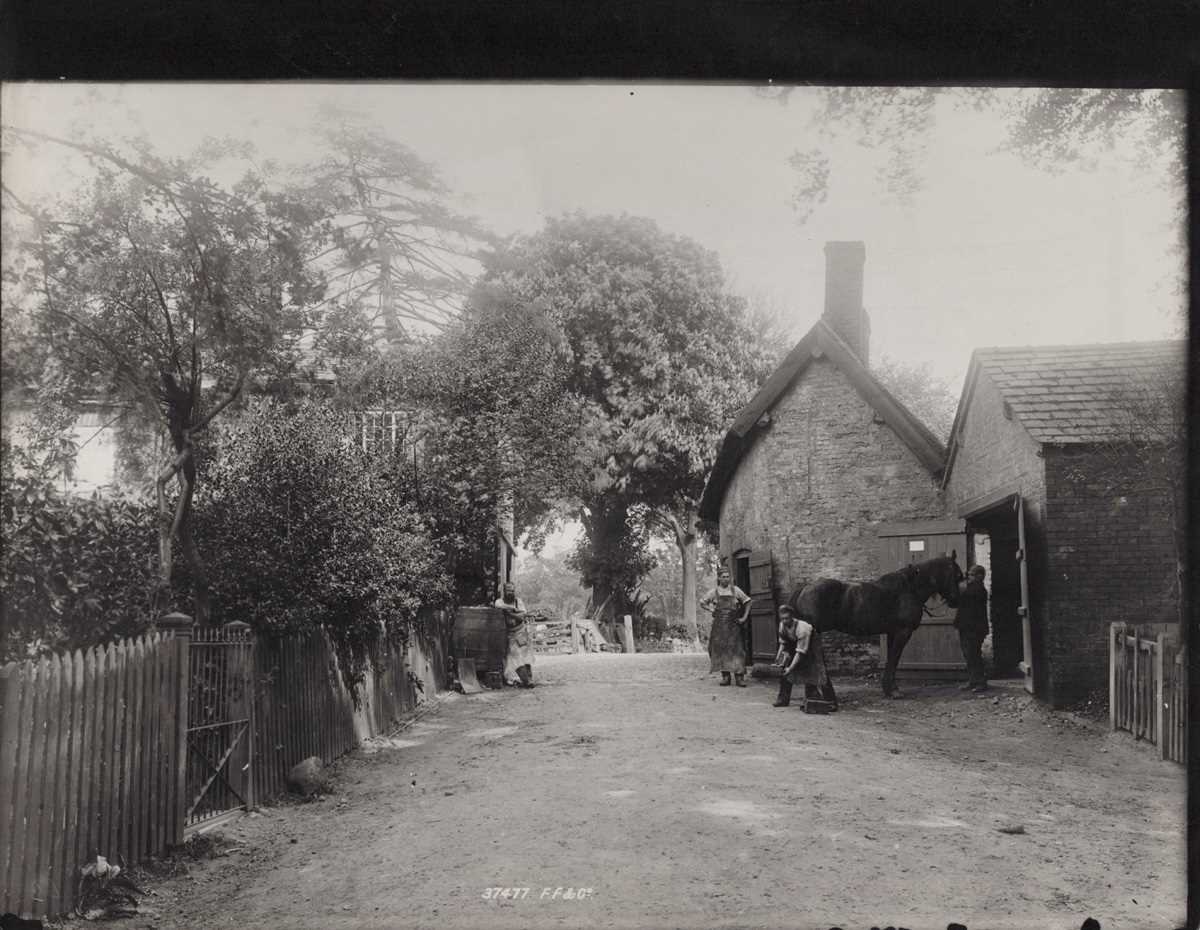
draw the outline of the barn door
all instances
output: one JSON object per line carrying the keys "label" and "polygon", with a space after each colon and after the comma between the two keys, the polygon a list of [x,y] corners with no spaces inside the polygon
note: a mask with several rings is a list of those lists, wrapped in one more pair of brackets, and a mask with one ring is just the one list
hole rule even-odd
{"label": "barn door", "polygon": [[[955,551],[960,565],[965,565],[968,558],[965,520],[923,521],[881,527],[878,535],[879,571],[886,574],[913,562],[923,561]],[[957,632],[953,625],[956,612],[936,595],[925,605],[926,613],[921,624],[907,644],[897,670],[925,674],[933,677],[961,677],[966,671]],[[886,656],[886,636],[880,636],[880,657]]]}
{"label": "barn door", "polygon": [[751,662],[773,662],[778,650],[777,637],[776,605],[774,600],[771,552],[751,552],[747,557],[748,581],[749,587],[745,590],[752,600],[749,623],[749,657]]}
{"label": "barn door", "polygon": [[1020,605],[1017,610],[1021,618],[1024,660],[1018,665],[1024,676],[1024,688],[1030,693],[1034,693],[1032,634],[1027,561],[1027,548],[1023,499],[1019,492],[1013,501],[1017,516],[1018,544],[1017,558],[1019,565],[1020,593]]}

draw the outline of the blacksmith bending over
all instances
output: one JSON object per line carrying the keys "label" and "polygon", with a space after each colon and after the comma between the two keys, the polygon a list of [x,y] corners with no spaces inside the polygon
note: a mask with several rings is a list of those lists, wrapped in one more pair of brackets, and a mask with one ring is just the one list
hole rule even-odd
{"label": "blacksmith bending over", "polygon": [[791,605],[784,604],[778,608],[780,645],[775,664],[782,667],[778,697],[772,706],[783,707],[789,706],[793,684],[804,683],[806,699],[823,700],[830,704],[832,710],[837,710],[837,698],[825,665],[818,632],[807,622],[796,617]]}
{"label": "blacksmith bending over", "polygon": [[984,584],[986,570],[979,564],[968,570],[968,578],[960,587],[956,617],[954,623],[958,630],[961,648],[968,670],[968,680],[961,689],[975,692],[984,692],[988,686],[981,650],[982,644],[988,633],[988,615],[987,611],[988,593]]}
{"label": "blacksmith bending over", "polygon": [[511,583],[506,583],[503,587],[503,595],[495,601],[494,606],[504,612],[507,635],[507,648],[504,675],[505,684],[529,688],[533,687],[531,666],[533,659],[532,640],[523,606],[515,593],[515,586]]}
{"label": "blacksmith bending over", "polygon": [[745,687],[746,649],[742,628],[750,613],[751,598],[731,582],[729,569],[722,568],[718,570],[716,587],[701,599],[700,605],[703,609],[711,611],[713,619],[709,637],[710,672],[721,671],[720,685],[729,686],[731,673],[738,687]]}

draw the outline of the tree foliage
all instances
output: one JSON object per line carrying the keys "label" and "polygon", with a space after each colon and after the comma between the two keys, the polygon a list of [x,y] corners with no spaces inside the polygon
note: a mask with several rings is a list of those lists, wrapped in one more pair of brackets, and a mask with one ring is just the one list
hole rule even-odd
{"label": "tree foliage", "polygon": [[[1097,153],[1111,154],[1118,148],[1129,162],[1151,171],[1164,182],[1182,191],[1185,173],[1184,140],[1185,113],[1182,93],[1173,90],[1114,88],[1049,88],[1018,90],[981,87],[826,87],[819,90],[819,103],[806,128],[817,138],[842,135],[887,155],[876,177],[882,191],[900,200],[907,200],[924,187],[927,148],[940,108],[995,113],[1004,125],[1004,148],[1043,170],[1058,172],[1070,167],[1094,168]],[[825,198],[833,171],[826,151],[819,144],[795,151],[788,161],[796,172],[794,204],[803,222]],[[759,94],[785,100],[794,88],[758,90]]]}
{"label": "tree foliage", "polygon": [[730,295],[717,257],[690,239],[665,233],[650,220],[634,217],[589,216],[577,213],[549,220],[541,233],[512,241],[486,264],[486,280],[517,302],[539,309],[562,337],[569,360],[566,386],[581,408],[580,454],[588,479],[580,499],[587,540],[573,562],[603,598],[612,590],[627,604],[630,587],[653,564],[645,545],[652,520],[673,517],[677,539],[693,536],[692,517],[722,431],[770,366],[741,300]]}
{"label": "tree foliage", "polygon": [[0,486],[0,533],[5,541],[0,561],[0,663],[57,649],[86,647],[120,637],[142,633],[154,618],[153,599],[155,584],[154,510],[143,502],[126,499],[83,499],[64,494],[36,474],[15,475],[9,472]]}
{"label": "tree foliage", "polygon": [[[192,499],[196,485],[195,442],[211,420],[237,398],[250,372],[268,374],[294,365],[297,336],[313,322],[307,311],[322,292],[322,281],[311,273],[306,253],[317,218],[303,204],[270,190],[254,171],[230,185],[220,185],[204,174],[206,161],[229,154],[228,148],[210,146],[192,159],[163,159],[146,147],[125,153],[103,142],[54,141],[82,152],[94,165],[94,178],[76,198],[53,209],[28,204],[7,188],[8,199],[26,212],[34,233],[25,245],[27,262],[18,286],[37,341],[43,386],[49,378],[68,406],[99,396],[142,411],[147,421],[157,419],[171,439],[172,459],[158,475],[160,608],[165,608],[171,594],[173,543],[181,544],[195,587],[195,616],[204,623],[209,609],[207,578],[192,532]],[[179,482],[174,506],[168,501],[167,481]]]}
{"label": "tree foliage", "polygon": [[299,167],[295,196],[320,211],[327,221],[327,238],[319,255],[328,266],[331,291],[339,306],[392,343],[408,341],[413,332],[440,330],[457,318],[477,268],[476,249],[490,238],[474,219],[455,213],[447,204],[447,190],[434,167],[409,148],[348,111],[328,106],[318,109],[312,129],[324,152],[315,162]]}
{"label": "tree foliage", "polygon": [[957,399],[947,380],[933,373],[931,363],[925,362],[912,366],[883,355],[872,369],[872,373],[885,387],[913,413],[944,443],[948,440],[957,408]]}
{"label": "tree foliage", "polygon": [[326,629],[341,650],[349,669],[359,669],[380,634],[404,637],[417,621],[419,607],[446,604],[450,595],[449,583],[432,542],[427,521],[372,464],[355,443],[346,416],[329,405],[309,400],[291,408],[279,402],[257,401],[221,433],[218,454],[209,465],[197,499],[196,523],[210,551],[216,622],[245,621],[262,633],[281,634]]}

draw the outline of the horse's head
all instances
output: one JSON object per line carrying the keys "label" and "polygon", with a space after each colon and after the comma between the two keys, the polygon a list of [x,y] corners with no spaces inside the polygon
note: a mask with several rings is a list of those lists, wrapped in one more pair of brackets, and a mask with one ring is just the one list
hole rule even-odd
{"label": "horse's head", "polygon": [[956,559],[956,551],[952,550],[948,555],[912,565],[915,571],[915,586],[923,601],[936,592],[952,608],[957,606],[959,587],[965,576]]}

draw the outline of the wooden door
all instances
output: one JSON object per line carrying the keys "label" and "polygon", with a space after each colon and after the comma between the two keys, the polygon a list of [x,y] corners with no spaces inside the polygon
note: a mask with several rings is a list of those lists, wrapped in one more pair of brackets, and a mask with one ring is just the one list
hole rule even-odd
{"label": "wooden door", "polygon": [[749,622],[749,659],[751,663],[762,662],[773,662],[778,651],[776,608],[773,589],[773,574],[771,552],[761,552],[750,553],[748,562],[749,574],[749,587],[746,593],[750,595],[752,602]]}
{"label": "wooden door", "polygon": [[1020,603],[1018,610],[1022,624],[1022,633],[1024,660],[1018,666],[1024,675],[1024,687],[1030,694],[1034,693],[1032,634],[1027,559],[1027,548],[1023,499],[1021,495],[1017,494],[1013,503],[1017,513],[1018,545],[1017,557],[1019,565],[1020,593]]}
{"label": "wooden door", "polygon": [[[923,561],[955,551],[962,566],[968,558],[965,520],[922,521],[881,527],[878,538],[879,568],[881,573],[891,572],[913,562]],[[966,669],[956,629],[953,624],[957,612],[935,594],[926,604],[927,613],[906,646],[897,671],[924,674],[934,677],[962,677]],[[886,635],[880,635],[881,664],[886,658],[887,650]]]}

